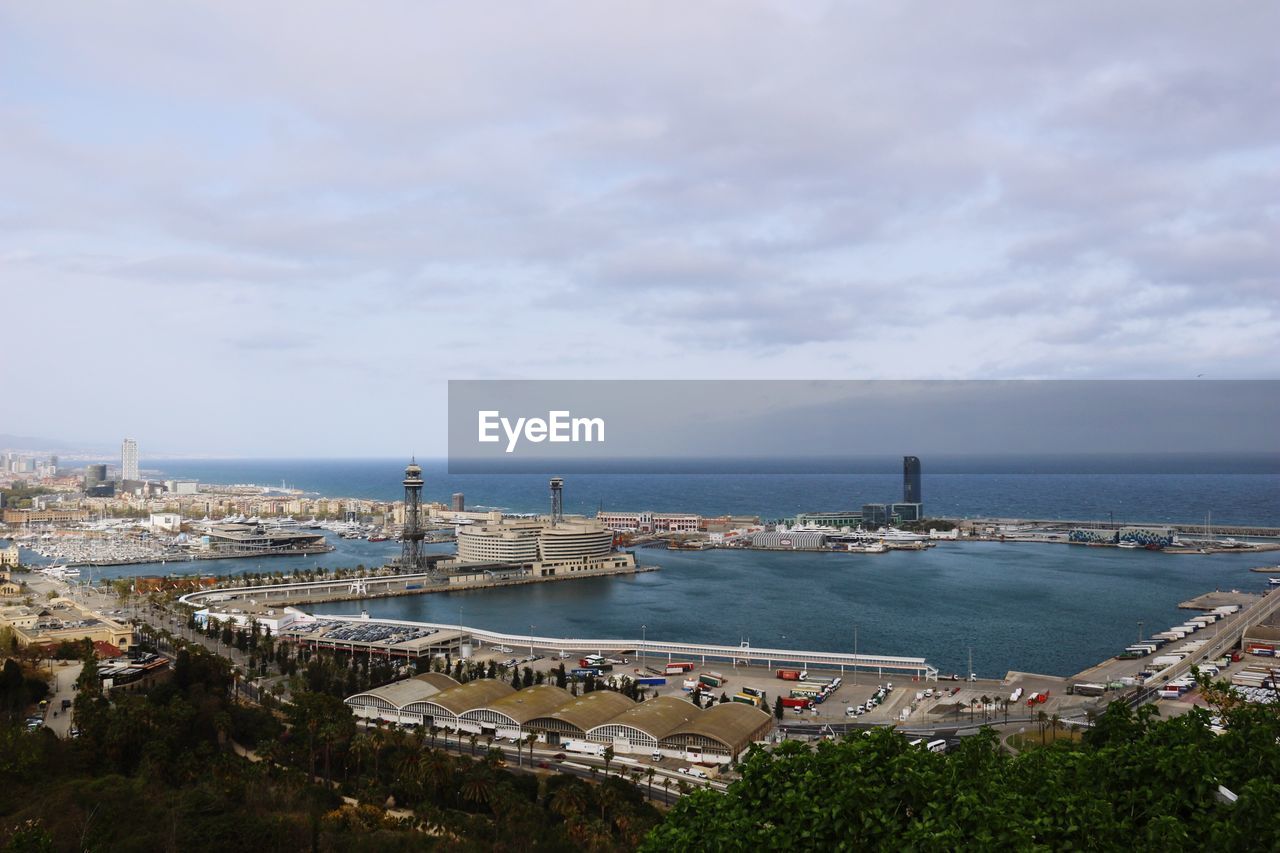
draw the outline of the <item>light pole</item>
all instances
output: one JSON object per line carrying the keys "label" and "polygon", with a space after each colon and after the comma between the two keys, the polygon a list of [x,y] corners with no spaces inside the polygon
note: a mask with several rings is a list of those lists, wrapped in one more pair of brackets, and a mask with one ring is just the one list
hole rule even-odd
{"label": "light pole", "polygon": [[530,657],[534,657],[533,633],[535,626],[531,624],[529,627],[530,629]]}
{"label": "light pole", "polygon": [[1144,623],[1140,619],[1137,623],[1138,629],[1138,643],[1142,642],[1143,627]]}
{"label": "light pole", "polygon": [[642,661],[641,666],[642,670],[646,668],[646,649],[645,645],[647,636],[647,625],[642,624],[642,638],[641,655]]}
{"label": "light pole", "polygon": [[853,667],[853,684],[856,685],[857,681],[858,668],[856,659],[858,654],[858,626],[855,622],[854,629],[854,651],[855,661]]}

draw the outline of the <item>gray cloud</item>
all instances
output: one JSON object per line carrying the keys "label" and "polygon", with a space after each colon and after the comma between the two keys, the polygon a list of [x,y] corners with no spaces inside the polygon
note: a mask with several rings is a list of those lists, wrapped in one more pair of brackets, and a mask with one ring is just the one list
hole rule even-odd
{"label": "gray cloud", "polygon": [[[271,363],[283,379],[308,386],[332,371],[361,377],[351,411],[378,407],[410,370],[427,386],[449,375],[806,377],[817,363],[850,376],[1273,376],[1280,367],[1280,250],[1276,31],[1280,12],[1266,4],[1215,9],[1191,2],[1040,6],[986,0],[950,10],[923,3],[797,5],[762,1],[673,8],[566,2],[501,10],[397,2],[350,12],[340,7],[210,3],[145,13],[129,4],[9,5],[0,15],[0,276],[16,316],[58,317],[68,335],[99,327],[156,329],[203,345],[199,352],[175,345],[165,358],[193,372],[251,371],[263,362],[258,329],[284,329],[308,344]],[[34,375],[2,366],[4,385],[36,399],[79,375],[73,352]],[[249,400],[223,424],[173,429],[215,444],[254,419]],[[106,428],[125,433],[133,413],[104,390],[95,403]],[[16,348],[42,345],[38,324],[15,325]],[[439,397],[412,402],[431,436]],[[38,414],[13,432],[65,433]],[[392,440],[425,447],[415,432]]]}

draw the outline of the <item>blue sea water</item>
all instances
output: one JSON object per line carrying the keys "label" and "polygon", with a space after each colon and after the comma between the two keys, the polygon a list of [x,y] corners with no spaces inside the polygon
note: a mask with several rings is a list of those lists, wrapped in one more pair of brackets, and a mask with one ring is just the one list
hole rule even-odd
{"label": "blue sea water", "polygon": [[[1215,456],[965,457],[925,458],[922,491],[928,516],[1058,518],[1203,524],[1209,512],[1217,523],[1280,526],[1280,458],[1270,455],[1223,455]],[[801,511],[855,509],[866,503],[902,500],[900,459],[870,459],[825,466],[848,473],[820,473],[824,466],[807,463],[769,473],[691,473],[575,474],[565,478],[565,511],[592,514],[598,509],[696,512],[704,515],[741,514],[779,520]],[[287,485],[322,495],[387,500],[402,498],[403,460],[167,460],[148,466],[165,477],[194,478],[206,482]],[[424,499],[447,502],[452,492],[464,492],[469,509],[482,505],[517,512],[547,511],[547,477],[533,474],[501,475],[449,474],[443,460],[424,461]]]}

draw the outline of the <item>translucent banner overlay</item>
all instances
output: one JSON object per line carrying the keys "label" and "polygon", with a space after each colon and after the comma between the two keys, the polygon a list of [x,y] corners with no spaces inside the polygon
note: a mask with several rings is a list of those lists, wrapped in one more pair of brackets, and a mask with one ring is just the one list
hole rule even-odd
{"label": "translucent banner overlay", "polygon": [[885,460],[912,456],[990,460],[991,471],[1024,470],[1029,473],[1151,471],[1277,473],[1280,463],[1280,380],[1093,381],[457,380],[449,381],[449,472],[458,474],[679,473],[854,473],[883,467]]}

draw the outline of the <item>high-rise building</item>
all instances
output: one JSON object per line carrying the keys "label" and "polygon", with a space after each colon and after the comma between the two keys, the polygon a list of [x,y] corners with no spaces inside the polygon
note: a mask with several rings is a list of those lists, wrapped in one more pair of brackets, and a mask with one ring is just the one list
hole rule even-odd
{"label": "high-rise building", "polygon": [[455,512],[461,512],[465,511],[465,498],[464,493],[458,492],[460,493],[453,493],[451,500],[451,510]]}
{"label": "high-rise building", "polygon": [[106,482],[107,478],[107,466],[104,464],[91,464],[86,466],[85,483],[85,488],[88,489]]}
{"label": "high-rise building", "polygon": [[122,479],[128,481],[139,481],[138,452],[137,441],[126,437],[122,444],[121,468],[122,472]]}
{"label": "high-rise building", "polygon": [[913,456],[903,456],[903,503],[922,504],[921,477],[921,469],[919,457]]}

